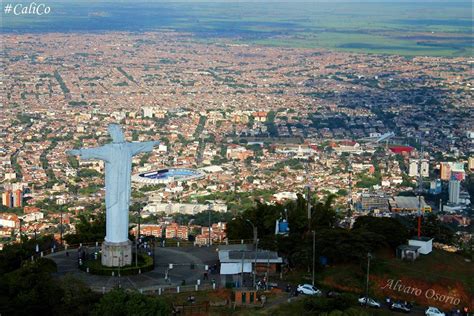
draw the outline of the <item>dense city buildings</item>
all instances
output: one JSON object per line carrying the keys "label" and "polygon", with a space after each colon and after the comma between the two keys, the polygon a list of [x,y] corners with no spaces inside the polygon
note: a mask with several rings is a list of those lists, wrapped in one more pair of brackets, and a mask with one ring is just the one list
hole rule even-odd
{"label": "dense city buildings", "polygon": [[[63,206],[73,219],[80,213],[78,207],[100,203],[104,198],[103,183],[104,165],[102,161],[79,161],[65,154],[67,149],[99,146],[107,141],[106,125],[117,121],[123,125],[130,141],[162,140],[158,148],[133,160],[133,201],[146,203],[142,216],[179,213],[192,214],[207,210],[206,199],[219,211],[239,212],[256,198],[267,203],[281,203],[280,195],[302,193],[306,185],[315,187],[318,199],[335,193],[337,209],[343,213],[348,207],[361,211],[392,212],[390,198],[419,187],[419,181],[437,181],[431,190],[423,183],[423,190],[439,194],[449,186],[449,208],[459,204],[458,196],[468,194],[464,184],[465,174],[472,166],[473,125],[470,62],[468,58],[412,57],[369,55],[317,50],[226,44],[200,44],[184,33],[114,33],[100,34],[47,34],[36,40],[27,35],[13,34],[4,36],[5,53],[1,57],[5,67],[5,75],[2,81],[0,175],[2,182],[2,206],[19,210],[24,205],[38,207],[45,215],[40,229],[59,230],[53,212]],[[157,170],[167,170],[172,167],[187,168],[198,171],[199,176],[184,181],[171,177],[165,182],[149,175]],[[169,238],[186,237],[170,227],[164,231]],[[37,228],[25,222],[25,232],[31,235]],[[226,192],[233,192],[238,199],[226,201]],[[435,209],[440,208],[437,198],[427,202]],[[64,230],[74,231],[74,222]],[[467,215],[461,206],[459,216]],[[455,191],[452,179],[457,179]]]}
{"label": "dense city buildings", "polygon": [[152,1],[138,2],[126,0],[115,3],[96,1],[54,1],[50,3],[5,3],[2,9],[0,68],[0,315],[228,315],[371,315],[377,306],[379,315],[399,311],[416,314],[469,316],[474,288],[472,282],[474,194],[474,141],[472,4],[467,2],[381,1],[251,2]]}

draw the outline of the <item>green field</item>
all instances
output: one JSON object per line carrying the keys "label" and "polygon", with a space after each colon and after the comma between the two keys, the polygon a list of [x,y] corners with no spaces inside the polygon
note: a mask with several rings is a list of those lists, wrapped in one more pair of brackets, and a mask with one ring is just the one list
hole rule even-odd
{"label": "green field", "polygon": [[193,33],[197,41],[213,42],[224,41],[265,45],[306,48],[321,48],[335,50],[384,54],[443,56],[473,56],[472,13],[471,2],[346,2],[276,2],[230,2],[226,3],[200,2],[136,2],[124,1],[114,5],[110,2],[74,1],[50,1],[51,13],[46,16],[16,16],[2,12],[2,32],[15,32],[38,33],[54,31],[81,32],[129,31],[134,32],[153,31],[166,29]]}

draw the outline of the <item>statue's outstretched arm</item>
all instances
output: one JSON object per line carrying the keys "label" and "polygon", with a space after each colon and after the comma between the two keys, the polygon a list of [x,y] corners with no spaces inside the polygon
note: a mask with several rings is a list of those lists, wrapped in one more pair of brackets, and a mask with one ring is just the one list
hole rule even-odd
{"label": "statue's outstretched arm", "polygon": [[108,161],[108,151],[106,147],[102,146],[102,147],[93,148],[79,149],[68,150],[66,153],[69,155],[77,155],[86,160],[89,159],[97,159],[101,160]]}
{"label": "statue's outstretched arm", "polygon": [[161,143],[158,141],[148,141],[150,142],[128,143],[127,144],[128,146],[131,151],[132,155],[132,156],[143,152],[149,152],[153,150],[153,147],[158,145]]}

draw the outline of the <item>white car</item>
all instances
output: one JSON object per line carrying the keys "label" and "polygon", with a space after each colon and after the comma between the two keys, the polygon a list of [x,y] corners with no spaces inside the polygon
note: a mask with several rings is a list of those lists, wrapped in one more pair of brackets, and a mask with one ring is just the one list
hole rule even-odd
{"label": "white car", "polygon": [[318,296],[322,295],[322,292],[311,284],[299,284],[296,290],[299,294],[300,293],[308,295],[316,295]]}
{"label": "white car", "polygon": [[428,316],[445,316],[445,313],[439,310],[438,308],[434,307],[428,307],[425,312],[425,315]]}
{"label": "white car", "polygon": [[370,307],[380,308],[381,306],[381,304],[373,299],[371,298],[362,297],[358,299],[358,301],[362,306],[365,305],[369,306]]}

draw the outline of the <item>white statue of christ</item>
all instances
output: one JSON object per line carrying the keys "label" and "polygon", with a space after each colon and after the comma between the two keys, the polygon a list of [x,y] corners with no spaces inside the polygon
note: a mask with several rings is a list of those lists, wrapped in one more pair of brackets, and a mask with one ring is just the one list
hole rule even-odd
{"label": "white statue of christ", "polygon": [[97,159],[105,161],[106,223],[106,233],[105,242],[115,244],[128,242],[129,222],[129,210],[131,191],[131,175],[132,157],[142,152],[151,152],[154,146],[160,143],[156,141],[142,142],[126,142],[120,126],[116,124],[109,124],[108,129],[113,142],[96,148],[88,148],[68,151],[68,155],[77,155],[84,159]]}

